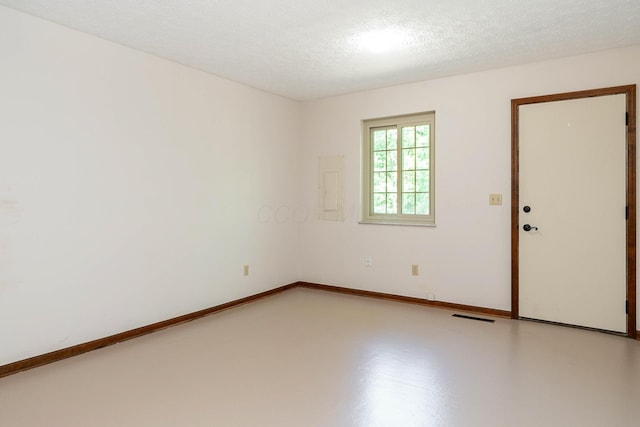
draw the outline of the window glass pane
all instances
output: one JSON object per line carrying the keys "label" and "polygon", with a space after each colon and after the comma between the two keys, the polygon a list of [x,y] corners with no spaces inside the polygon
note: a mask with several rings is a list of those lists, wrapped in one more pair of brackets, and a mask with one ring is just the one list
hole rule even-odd
{"label": "window glass pane", "polygon": [[403,155],[403,163],[402,168],[405,170],[415,170],[415,149],[404,149],[403,151],[402,149]]}
{"label": "window glass pane", "polygon": [[428,215],[429,213],[429,197],[428,193],[416,193],[416,211],[415,213],[419,215]]}
{"label": "window glass pane", "polygon": [[402,212],[404,214],[415,214],[415,193],[403,193],[403,197]]}
{"label": "window glass pane", "polygon": [[373,150],[375,151],[384,150],[386,147],[386,130],[376,130],[374,131],[373,132]]}
{"label": "window glass pane", "polygon": [[429,130],[430,125],[422,125],[416,127],[416,146],[421,147],[427,147],[429,144],[429,134],[430,128]]}
{"label": "window glass pane", "polygon": [[387,197],[387,213],[390,214],[397,214],[398,209],[397,204],[397,194],[388,194]]}
{"label": "window glass pane", "polygon": [[387,181],[386,180],[387,184],[386,191],[389,192],[397,192],[397,173],[393,172],[389,172],[386,177]]}
{"label": "window glass pane", "polygon": [[386,193],[374,193],[374,213],[386,213]]}
{"label": "window glass pane", "polygon": [[429,169],[429,149],[427,148],[420,148],[416,149],[416,169]]}
{"label": "window glass pane", "polygon": [[386,170],[386,151],[380,151],[378,152],[374,152],[374,170],[377,171],[382,171]]}
{"label": "window glass pane", "polygon": [[420,171],[416,172],[416,190],[414,191],[421,192],[429,192],[429,172],[427,171]]}
{"label": "window glass pane", "polygon": [[387,154],[387,168],[385,168],[389,171],[396,171],[397,169],[397,151],[388,151]]}
{"label": "window glass pane", "polygon": [[385,192],[386,190],[386,175],[388,175],[384,172],[377,172],[373,174],[374,180],[373,178],[373,182],[374,192]]}
{"label": "window glass pane", "polygon": [[412,171],[408,172],[404,172],[403,174],[402,191],[405,192],[414,192],[415,190],[415,185],[416,173],[415,171]]}
{"label": "window glass pane", "polygon": [[403,128],[402,129],[402,144],[403,148],[411,148],[415,147],[415,127],[405,127]]}
{"label": "window glass pane", "polygon": [[387,132],[387,149],[392,150],[398,149],[397,148],[397,129],[389,129]]}

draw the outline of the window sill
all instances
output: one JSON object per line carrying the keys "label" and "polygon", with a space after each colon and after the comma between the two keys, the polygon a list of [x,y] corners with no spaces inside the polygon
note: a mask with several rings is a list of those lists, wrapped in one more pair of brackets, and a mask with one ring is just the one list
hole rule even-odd
{"label": "window sill", "polygon": [[436,228],[436,223],[415,222],[405,221],[385,220],[381,220],[375,219],[377,220],[360,220],[357,224],[368,225],[381,225],[404,226],[408,226],[427,227]]}

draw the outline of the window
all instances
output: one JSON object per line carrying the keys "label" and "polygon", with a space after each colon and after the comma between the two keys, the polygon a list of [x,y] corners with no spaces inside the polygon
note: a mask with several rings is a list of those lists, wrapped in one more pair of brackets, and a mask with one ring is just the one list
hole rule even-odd
{"label": "window", "polygon": [[435,225],[434,204],[434,154],[435,112],[368,120],[362,121],[362,186],[361,223],[367,223],[421,225]]}

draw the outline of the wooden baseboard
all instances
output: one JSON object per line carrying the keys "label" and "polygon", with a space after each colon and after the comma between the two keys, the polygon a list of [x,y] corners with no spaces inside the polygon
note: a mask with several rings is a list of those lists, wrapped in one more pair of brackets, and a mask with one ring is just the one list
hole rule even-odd
{"label": "wooden baseboard", "polygon": [[68,358],[111,345],[135,338],[173,326],[195,320],[208,315],[251,302],[269,296],[280,293],[297,286],[297,282],[284,286],[219,305],[170,319],[102,338],[29,358],[8,364],[0,366],[0,378],[6,376]]}
{"label": "wooden baseboard", "polygon": [[480,307],[440,301],[433,301],[425,299],[385,293],[348,288],[328,285],[305,282],[298,282],[296,285],[300,287],[360,296],[389,300],[447,309],[452,310],[457,310],[474,313],[509,318],[511,317],[511,312],[509,311]]}
{"label": "wooden baseboard", "polygon": [[[142,336],[166,328],[198,319],[205,316],[231,308],[248,303],[298,287],[318,290],[401,302],[481,314],[506,318],[512,317],[510,311],[439,301],[433,301],[425,299],[378,292],[361,290],[343,287],[306,282],[296,282],[267,291],[195,312],[145,326],[88,342],[69,347],[8,364],[0,366],[0,378],[26,370],[58,361],[111,345]],[[637,331],[637,339],[640,340],[640,331]]]}

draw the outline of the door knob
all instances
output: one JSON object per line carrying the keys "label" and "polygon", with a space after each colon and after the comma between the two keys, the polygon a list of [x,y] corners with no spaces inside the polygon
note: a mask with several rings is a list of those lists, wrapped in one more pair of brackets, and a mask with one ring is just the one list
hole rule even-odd
{"label": "door knob", "polygon": [[524,231],[528,232],[533,230],[534,231],[538,230],[538,227],[532,226],[528,224],[525,224],[523,227]]}

